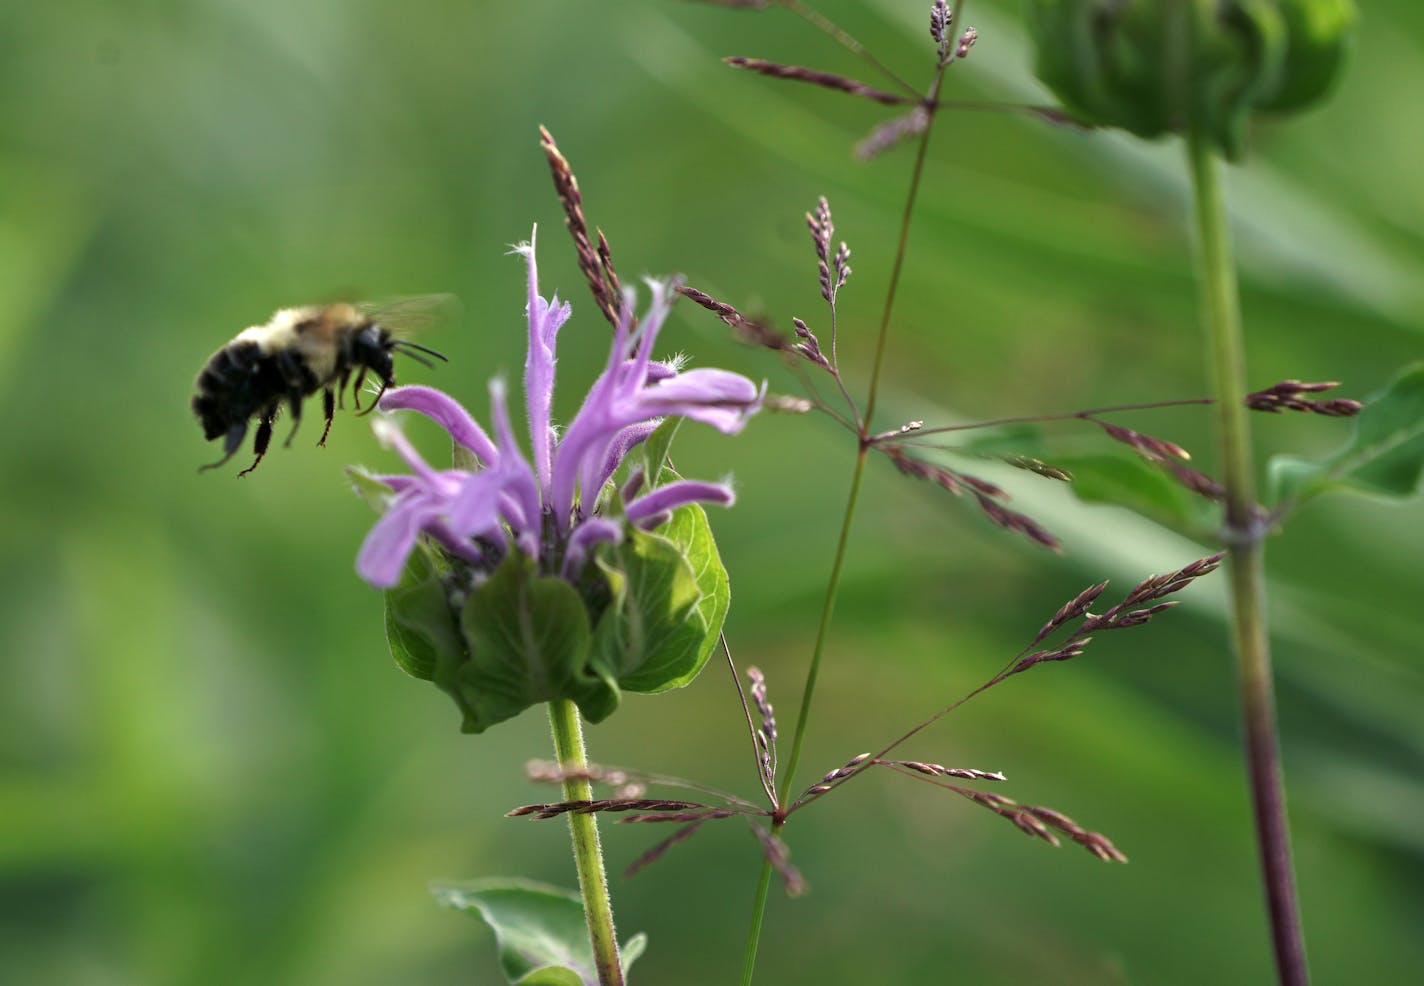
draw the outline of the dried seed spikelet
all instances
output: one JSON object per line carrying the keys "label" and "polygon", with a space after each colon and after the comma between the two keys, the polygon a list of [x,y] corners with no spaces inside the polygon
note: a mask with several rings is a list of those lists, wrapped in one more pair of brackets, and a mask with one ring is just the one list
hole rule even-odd
{"label": "dried seed spikelet", "polygon": [[1030,517],[1025,514],[1007,509],[986,495],[975,492],[976,500],[983,511],[990,519],[1003,528],[1019,533],[1052,550],[1057,550],[1061,545],[1061,541]]}
{"label": "dried seed spikelet", "polygon": [[1011,455],[1002,456],[1000,460],[1015,468],[1026,470],[1045,477],[1065,482],[1072,482],[1072,474],[1066,470],[1053,466],[1033,457],[1022,455]]}
{"label": "dried seed spikelet", "polygon": [[645,867],[658,860],[673,846],[688,839],[697,832],[706,819],[699,819],[687,824],[672,835],[662,840],[632,862],[624,871],[624,878],[631,877]]}
{"label": "dried seed spikelet", "polygon": [[1149,460],[1160,462],[1172,457],[1186,460],[1191,458],[1190,454],[1178,444],[1092,417],[1085,419],[1092,421],[1102,427],[1107,434],[1116,440],[1132,447]]}
{"label": "dried seed spikelet", "polygon": [[1056,630],[1070,621],[1078,618],[1088,611],[1089,606],[1098,598],[1108,585],[1109,581],[1105,580],[1097,584],[1086,588],[1062,606],[1039,631],[1029,646],[1036,645]]}
{"label": "dried seed spikelet", "polygon": [[808,399],[789,395],[769,394],[763,398],[762,406],[764,410],[798,414],[808,413],[814,409],[815,405]]}
{"label": "dried seed spikelet", "polygon": [[769,701],[765,677],[759,668],[752,666],[747,668],[746,674],[751,683],[750,693],[757,708],[763,719],[762,729],[773,744],[778,736],[777,727],[773,708]]}
{"label": "dried seed spikelet", "polygon": [[1075,843],[1086,849],[1101,860],[1112,862],[1128,862],[1127,857],[1104,835],[1084,829],[1069,817],[1052,809],[1039,806],[1024,806],[1024,810],[1063,834]]}
{"label": "dried seed spikelet", "polygon": [[808,227],[812,235],[815,252],[818,259],[818,275],[822,297],[829,303],[833,301],[835,288],[832,279],[830,251],[830,244],[834,229],[830,208],[826,197],[822,196],[818,200],[817,208],[805,216]]}
{"label": "dried seed spikelet", "polygon": [[931,38],[943,47],[948,44],[948,28],[952,20],[953,13],[949,8],[946,0],[935,0],[931,8],[929,29]]}
{"label": "dried seed spikelet", "polygon": [[634,811],[649,812],[676,812],[706,807],[698,803],[658,799],[600,799],[596,800],[576,800],[553,803],[520,806],[506,813],[506,817],[532,816],[536,819],[545,819],[568,813],[585,814]]}
{"label": "dried seed spikelet", "polygon": [[978,36],[977,29],[971,26],[967,28],[960,38],[955,53],[955,59],[962,59],[966,57],[973,45],[977,42]]}
{"label": "dried seed spikelet", "polygon": [[732,306],[717,300],[706,293],[686,285],[678,285],[678,293],[713,313],[732,329],[746,342],[782,352],[792,352],[796,349],[787,339],[771,329],[744,316]]}
{"label": "dried seed spikelet", "polygon": [[938,764],[917,761],[877,760],[875,764],[899,767],[928,776],[953,777],[963,779],[1001,781],[1006,779],[1002,773],[968,768],[951,768]]}
{"label": "dried seed spikelet", "polygon": [[957,496],[967,489],[986,516],[1001,527],[1021,534],[1048,548],[1056,550],[1061,543],[1058,538],[1027,515],[1008,509],[998,502],[996,498],[1007,496],[1002,489],[993,484],[962,473],[915,458],[893,443],[879,442],[874,446],[888,456],[902,474],[931,481]]}
{"label": "dried seed spikelet", "polygon": [[829,772],[823,776],[821,783],[828,784],[853,774],[871,755],[867,752],[855,756],[844,765]]}
{"label": "dried seed spikelet", "polygon": [[820,348],[818,340],[805,321],[797,317],[793,317],[793,323],[796,334],[802,341],[792,347],[793,351],[826,370],[833,373],[833,369]]}
{"label": "dried seed spikelet", "polygon": [[1075,637],[1058,649],[1035,651],[1017,660],[1005,676],[1017,674],[1043,663],[1069,660],[1081,656],[1092,637]]}
{"label": "dried seed spikelet", "polygon": [[1099,615],[1089,614],[1079,629],[1079,634],[1105,629],[1113,629],[1140,624],[1160,609],[1153,608],[1143,609],[1143,605],[1153,603],[1188,586],[1195,580],[1216,570],[1224,556],[1222,551],[1194,561],[1174,572],[1150,576],[1134,587],[1121,602]]}
{"label": "dried seed spikelet", "polygon": [[906,113],[896,116],[876,126],[869,134],[856,144],[854,151],[855,157],[862,161],[869,161],[897,145],[906,139],[924,132],[930,121],[929,111],[923,106],[915,106]]}
{"label": "dried seed spikelet", "polygon": [[887,105],[896,105],[912,102],[909,98],[880,90],[852,78],[819,71],[804,67],[773,62],[761,59],[738,56],[733,56],[722,59],[726,64],[775,78],[800,81],[862,97]]}
{"label": "dried seed spikelet", "polygon": [[753,824],[751,830],[761,846],[763,855],[781,878],[786,892],[790,896],[795,897],[803,895],[808,887],[802,874],[789,861],[790,851],[781,839],[759,825]]}
{"label": "dried seed spikelet", "polygon": [[616,274],[612,273],[611,262],[605,262],[609,252],[606,240],[599,232],[600,247],[596,250],[590,241],[589,228],[583,212],[582,198],[577,181],[566,158],[562,155],[549,131],[540,126],[541,144],[549,164],[556,191],[565,211],[567,227],[574,241],[579,267],[588,283],[597,305],[611,324],[617,327],[622,300],[618,290]]}
{"label": "dried seed spikelet", "polygon": [[1335,381],[1319,382],[1304,382],[1296,380],[1285,380],[1265,389],[1246,395],[1245,404],[1250,409],[1272,413],[1288,410],[1314,413],[1332,417],[1342,417],[1353,416],[1363,409],[1363,403],[1352,399],[1336,398],[1321,400],[1303,397],[1302,395],[1318,393],[1338,387],[1339,383]]}

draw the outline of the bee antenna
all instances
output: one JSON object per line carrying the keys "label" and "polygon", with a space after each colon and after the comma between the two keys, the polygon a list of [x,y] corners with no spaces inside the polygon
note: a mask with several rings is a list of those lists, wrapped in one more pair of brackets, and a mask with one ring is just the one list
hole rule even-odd
{"label": "bee antenna", "polygon": [[[392,342],[392,348],[396,348],[412,358],[416,358],[410,350],[415,350],[435,358],[443,362],[448,362],[447,358],[439,352],[409,340],[399,339]],[[427,366],[432,365],[426,362]]]}

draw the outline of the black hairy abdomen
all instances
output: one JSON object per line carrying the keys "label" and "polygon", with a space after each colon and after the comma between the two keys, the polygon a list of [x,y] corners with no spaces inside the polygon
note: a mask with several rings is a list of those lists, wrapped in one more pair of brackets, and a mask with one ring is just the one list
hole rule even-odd
{"label": "black hairy abdomen", "polygon": [[[254,415],[270,408],[293,389],[279,367],[277,353],[264,354],[256,342],[245,341],[230,344],[213,355],[198,376],[192,406],[208,440],[227,434],[234,425],[246,422]],[[320,386],[312,373],[301,366],[301,388],[304,396],[314,392]]]}

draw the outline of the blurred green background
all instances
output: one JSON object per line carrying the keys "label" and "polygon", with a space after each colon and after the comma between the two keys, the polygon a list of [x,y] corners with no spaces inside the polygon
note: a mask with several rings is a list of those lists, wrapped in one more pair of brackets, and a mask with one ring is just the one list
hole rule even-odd
{"label": "blurred green background", "polygon": [[[849,148],[886,114],[876,105],[725,69],[720,55],[751,54],[871,78],[861,63],[795,17],[657,0],[613,4],[223,0],[29,5],[12,0],[0,13],[0,558],[0,982],[41,984],[498,982],[490,933],[427,897],[431,879],[515,874],[572,885],[564,827],[501,817],[512,805],[555,795],[523,779],[522,762],[549,754],[546,723],[532,712],[479,738],[461,736],[447,699],[397,671],[384,649],[379,594],[355,580],[351,561],[372,518],[344,481],[345,464],[390,465],[365,422],[341,415],[324,451],[311,425],[249,478],[194,470],[214,457],[187,410],[193,376],[213,349],[281,304],[452,291],[464,301],[462,321],[422,338],[452,358],[435,373],[406,362],[404,380],[438,383],[483,410],[486,377],[522,366],[522,265],[504,252],[540,222],[543,283],[576,306],[561,343],[564,416],[602,361],[608,335],[579,278],[536,138],[540,122],[558,137],[625,276],[676,271],[751,314],[825,325],[802,213],[827,194],[856,272],[843,297],[842,359],[862,389],[910,162],[904,151],[861,166]],[[786,834],[813,893],[798,902],[772,897],[759,983],[1251,983],[1270,977],[1218,585],[1204,585],[1173,615],[981,696],[906,748],[921,759],[1007,772],[1006,794],[1059,809],[1111,836],[1133,859],[1125,868],[1026,840],[1002,820],[931,788],[889,775],[859,782],[799,818]],[[1053,129],[1026,117],[946,115],[934,141],[896,318],[880,425],[1050,411],[1203,393],[1179,148]],[[1284,745],[1307,937],[1319,982],[1378,983],[1424,974],[1424,703],[1422,508],[1340,498],[1314,502],[1269,549]],[[1231,174],[1254,383],[1335,378],[1363,397],[1424,349],[1424,130],[1419,127],[1424,9],[1410,0],[1372,0],[1338,97],[1308,118],[1257,128],[1250,165]],[[885,740],[984,679],[1078,588],[1111,575],[1118,590],[1203,551],[1117,508],[1081,506],[1056,484],[1015,473],[1015,501],[1065,538],[1061,557],[1041,551],[878,462],[866,487],[804,761],[806,780]],[[763,666],[789,733],[854,454],[824,420],[766,415],[735,440],[684,428],[677,455],[688,475],[735,474],[741,502],[713,518],[734,586],[729,632],[738,661]],[[651,934],[635,983],[726,983],[736,976],[759,854],[743,828],[723,822],[613,889],[621,931]],[[637,696],[588,736],[594,757],[755,792],[753,763],[726,669],[714,663],[690,689],[653,699]],[[950,78],[952,96],[1044,101],[1029,72],[1017,2],[971,2],[981,42]],[[927,1],[823,2],[822,9],[913,80],[928,77]],[[719,322],[684,304],[664,345],[789,386],[775,361],[729,340]],[[1329,453],[1349,426],[1303,418],[1255,418],[1261,452]],[[1209,420],[1191,409],[1121,419],[1186,444],[1211,469]],[[610,868],[619,871],[666,831],[605,826]],[[1059,449],[1101,449],[1085,426],[1052,431]],[[411,427],[434,457],[439,435]]]}

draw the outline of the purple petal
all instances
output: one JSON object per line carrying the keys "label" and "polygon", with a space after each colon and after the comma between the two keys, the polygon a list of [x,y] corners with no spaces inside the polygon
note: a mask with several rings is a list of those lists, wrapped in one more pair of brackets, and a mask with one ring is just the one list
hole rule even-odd
{"label": "purple petal", "polygon": [[680,480],[659,487],[627,504],[625,512],[628,520],[636,525],[643,526],[642,522],[660,514],[668,513],[677,507],[694,502],[706,502],[730,506],[736,499],[731,488],[724,484],[690,480]]}
{"label": "purple petal", "polygon": [[621,464],[628,453],[648,438],[662,422],[661,417],[629,426],[620,430],[609,442],[605,451],[600,469],[596,472],[590,470],[582,481],[584,490],[600,491]]}
{"label": "purple petal", "polygon": [[[426,524],[424,529],[426,533],[437,541],[454,555],[476,564],[484,559],[486,554],[466,538],[462,538],[448,523],[437,519]],[[490,538],[501,544],[505,542],[502,528],[496,527]]]}
{"label": "purple petal", "polygon": [[[538,526],[542,513],[537,479],[524,458],[514,438],[510,424],[503,381],[495,377],[490,383],[492,419],[499,446],[500,462],[498,468],[500,489],[514,498],[520,507],[521,518],[507,517],[520,544],[536,558],[539,552],[540,534]],[[524,526],[516,526],[521,519]]]}
{"label": "purple petal", "polygon": [[618,523],[602,518],[588,518],[579,524],[570,535],[566,551],[562,574],[565,578],[572,579],[581,571],[589,551],[596,543],[615,543],[623,538],[623,530]]}
{"label": "purple petal", "polygon": [[498,462],[498,452],[484,431],[457,401],[440,391],[426,386],[412,385],[388,390],[378,403],[382,411],[409,409],[428,416],[444,427],[454,440],[472,452],[482,464],[489,466]]}
{"label": "purple petal", "polygon": [[356,566],[358,573],[365,581],[378,588],[389,589],[398,583],[404,566],[424,522],[428,516],[428,505],[419,494],[404,494],[395,500],[368,534],[359,552]]}
{"label": "purple petal", "polygon": [[550,420],[550,407],[555,383],[556,349],[557,332],[570,315],[569,304],[560,304],[556,294],[551,302],[547,302],[539,295],[535,251],[537,224],[532,231],[529,243],[520,245],[515,249],[526,258],[528,269],[528,298],[526,311],[528,322],[528,346],[524,382],[529,425],[537,474],[540,488],[547,494],[551,480],[552,454],[555,439]]}
{"label": "purple petal", "polygon": [[547,501],[561,532],[567,529],[581,475],[590,471],[589,461],[600,466],[609,440],[622,426],[613,415],[615,372],[611,367],[596,380],[580,409],[568,426],[559,443],[554,457],[550,495]]}
{"label": "purple petal", "polygon": [[735,433],[760,406],[761,390],[749,379],[739,374],[719,369],[704,368],[687,371],[645,389],[637,397],[639,408],[646,415],[679,415],[711,425],[724,433]]}
{"label": "purple petal", "polygon": [[459,491],[451,500],[448,512],[450,528],[460,537],[489,536],[500,532],[500,476],[498,472],[489,470],[469,475]]}
{"label": "purple petal", "polygon": [[[639,326],[639,346],[634,360],[645,380],[651,359],[651,352],[657,336],[670,310],[671,302],[677,296],[670,293],[668,280],[645,279],[652,296],[649,308]],[[631,309],[632,304],[631,299],[625,303],[625,307]]]}
{"label": "purple petal", "polygon": [[440,474],[429,466],[411,444],[395,422],[385,419],[378,419],[371,425],[380,443],[388,447],[394,447],[412,470],[418,474],[418,484],[423,487],[433,488],[441,485],[442,481]]}

